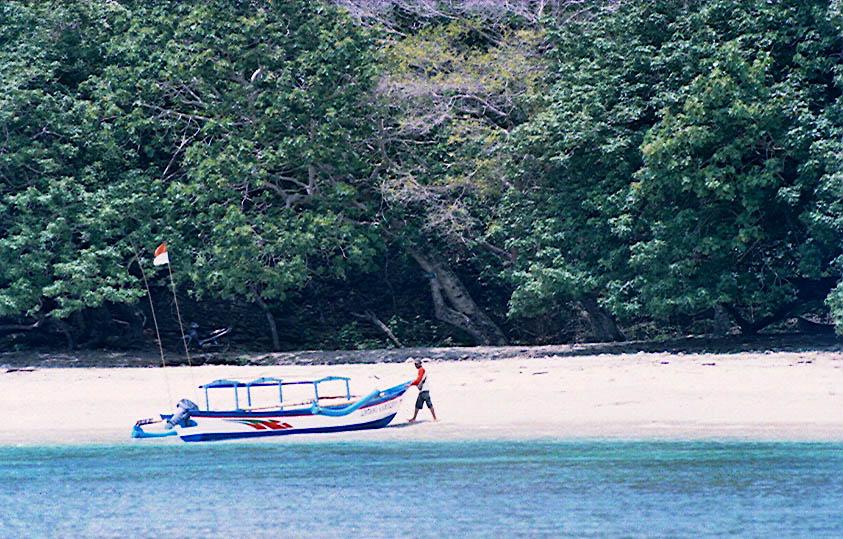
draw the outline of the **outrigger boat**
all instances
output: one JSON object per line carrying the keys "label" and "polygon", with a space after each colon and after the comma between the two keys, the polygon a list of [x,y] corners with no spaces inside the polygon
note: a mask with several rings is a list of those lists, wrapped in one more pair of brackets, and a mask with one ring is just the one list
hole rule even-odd
{"label": "outrigger boat", "polygon": [[[408,382],[381,391],[377,389],[361,398],[352,395],[349,377],[330,376],[314,380],[288,381],[278,378],[263,377],[249,382],[221,379],[199,386],[205,392],[205,409],[201,410],[195,403],[186,399],[179,401],[175,414],[161,414],[159,419],[144,419],[137,421],[132,431],[132,438],[153,438],[176,436],[187,442],[263,437],[304,433],[322,433],[382,428],[388,425],[396,415],[402,398],[410,386]],[[211,410],[210,390],[233,390],[234,408],[225,410]],[[253,407],[253,388],[277,387],[277,405]],[[313,398],[303,402],[289,403],[284,402],[285,388],[312,385]],[[345,391],[339,395],[325,395],[319,388],[329,384],[343,384]],[[165,426],[163,431],[147,431],[142,427],[160,422]],[[241,406],[244,391],[247,406]]]}

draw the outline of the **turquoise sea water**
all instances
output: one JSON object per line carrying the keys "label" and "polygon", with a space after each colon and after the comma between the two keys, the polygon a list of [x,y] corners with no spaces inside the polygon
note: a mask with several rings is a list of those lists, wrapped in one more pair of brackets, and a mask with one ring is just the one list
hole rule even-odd
{"label": "turquoise sea water", "polygon": [[639,442],[351,442],[281,443],[257,444],[132,444],[112,446],[0,447],[0,537],[358,537],[679,536],[843,537],[843,445],[789,443]]}

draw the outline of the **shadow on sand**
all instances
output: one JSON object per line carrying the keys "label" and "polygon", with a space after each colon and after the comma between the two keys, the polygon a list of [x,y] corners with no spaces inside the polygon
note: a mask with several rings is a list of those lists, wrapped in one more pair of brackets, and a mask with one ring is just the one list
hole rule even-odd
{"label": "shadow on sand", "polygon": [[399,423],[391,424],[384,428],[394,429],[399,428],[404,428],[416,426],[420,424],[431,422],[428,420],[419,419],[413,422],[405,420]]}

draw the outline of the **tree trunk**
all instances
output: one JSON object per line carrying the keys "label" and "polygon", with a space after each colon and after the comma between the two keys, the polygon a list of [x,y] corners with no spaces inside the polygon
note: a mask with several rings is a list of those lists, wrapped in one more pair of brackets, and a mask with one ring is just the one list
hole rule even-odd
{"label": "tree trunk", "polygon": [[257,293],[256,295],[256,302],[264,312],[268,323],[272,340],[272,350],[276,352],[280,350],[280,340],[278,334],[277,325],[274,317],[269,307]]}
{"label": "tree trunk", "polygon": [[600,306],[595,296],[587,296],[579,301],[587,315],[595,338],[601,342],[613,342],[626,340],[619,328],[613,316]]}
{"label": "tree trunk", "polygon": [[794,301],[779,306],[773,313],[758,320],[752,321],[747,319],[742,316],[735,306],[723,304],[723,307],[732,317],[741,329],[741,334],[746,335],[755,335],[761,330],[774,323],[782,320],[789,316],[799,305],[799,301]]}
{"label": "tree trunk", "polygon": [[730,327],[730,320],[723,306],[718,304],[713,307],[713,330],[714,336],[720,338],[724,337],[728,334]]}
{"label": "tree trunk", "polygon": [[371,311],[368,310],[364,313],[351,313],[354,317],[366,320],[370,322],[383,332],[391,342],[392,341],[399,349],[404,347],[400,340],[396,337],[389,327],[384,323]]}
{"label": "tree trunk", "polygon": [[792,316],[801,314],[809,305],[823,302],[837,282],[837,277],[826,277],[818,279],[812,279],[797,277],[789,281],[796,291],[796,299],[779,305],[771,314],[756,320],[750,320],[744,317],[735,305],[727,304],[722,305],[723,309],[732,317],[740,328],[743,335],[754,335],[768,326]]}
{"label": "tree trunk", "polygon": [[432,298],[437,319],[462,330],[472,336],[478,345],[505,345],[507,341],[505,336],[501,330],[480,308],[471,297],[468,291],[457,275],[450,268],[445,261],[435,253],[409,249],[409,254],[421,267],[429,275]]}
{"label": "tree trunk", "polygon": [[12,324],[0,325],[0,332],[8,332],[13,333],[25,331],[30,331],[39,328],[44,319],[39,319],[32,324]]}
{"label": "tree trunk", "polygon": [[54,319],[53,323],[60,333],[64,335],[66,342],[67,348],[71,351],[76,348],[76,342],[70,327],[67,323],[60,319]]}

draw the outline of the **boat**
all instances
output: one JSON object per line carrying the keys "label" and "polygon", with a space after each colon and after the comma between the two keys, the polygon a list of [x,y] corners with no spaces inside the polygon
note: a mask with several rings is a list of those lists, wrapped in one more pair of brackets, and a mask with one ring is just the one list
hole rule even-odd
{"label": "boat", "polygon": [[[198,387],[204,390],[205,402],[204,410],[188,399],[182,399],[173,414],[161,414],[159,419],[144,419],[137,421],[132,430],[132,438],[156,438],[177,436],[186,442],[210,441],[247,438],[255,438],[308,433],[323,433],[382,428],[388,425],[396,415],[402,398],[410,386],[409,381],[381,391],[376,389],[363,396],[352,395],[349,377],[329,376],[318,379],[287,381],[281,378],[263,377],[247,382],[223,379],[204,384]],[[233,408],[219,410],[211,407],[211,393],[218,394],[222,391],[233,392]],[[255,388],[262,388],[263,398],[269,390],[277,400],[269,405],[253,406]],[[312,389],[312,396],[303,401],[290,403],[285,401],[285,395],[294,389],[298,391]],[[148,430],[148,425],[163,424],[163,430]],[[325,388],[338,386],[342,389],[330,395]]]}

